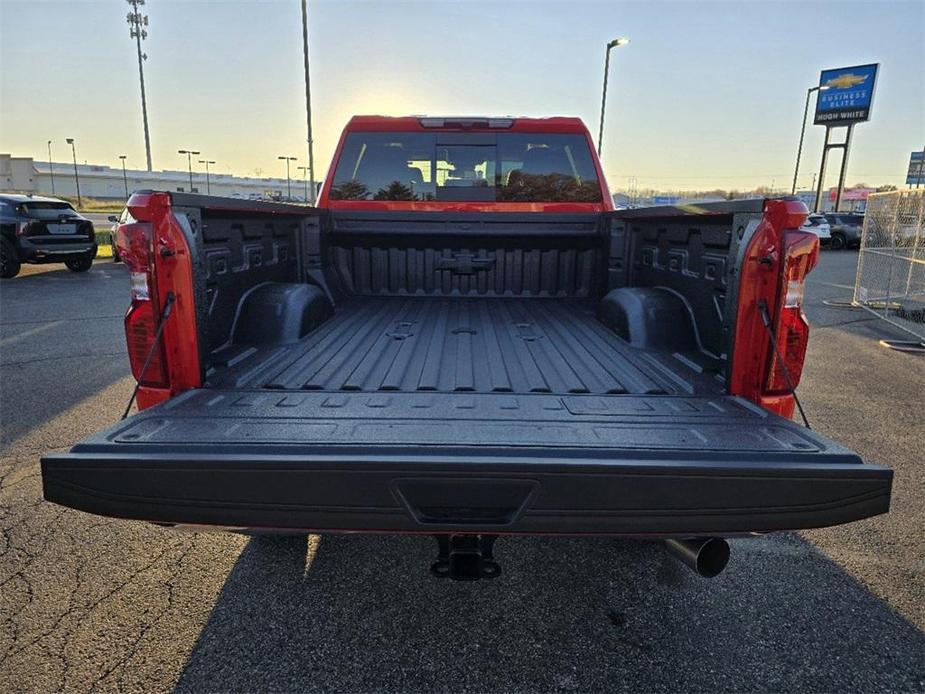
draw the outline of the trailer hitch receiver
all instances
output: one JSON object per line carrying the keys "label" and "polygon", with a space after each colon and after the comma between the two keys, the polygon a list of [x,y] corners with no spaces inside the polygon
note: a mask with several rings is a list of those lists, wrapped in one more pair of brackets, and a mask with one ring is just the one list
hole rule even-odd
{"label": "trailer hitch receiver", "polygon": [[431,567],[431,573],[437,577],[469,581],[497,577],[502,572],[499,564],[493,559],[493,547],[498,535],[436,535],[438,546],[438,557]]}

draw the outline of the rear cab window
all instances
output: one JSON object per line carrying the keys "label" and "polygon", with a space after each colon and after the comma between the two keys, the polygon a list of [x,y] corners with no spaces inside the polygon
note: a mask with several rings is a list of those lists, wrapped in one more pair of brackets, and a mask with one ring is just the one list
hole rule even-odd
{"label": "rear cab window", "polygon": [[542,203],[603,202],[602,189],[586,136],[576,133],[463,132],[440,131],[436,132],[348,132],[335,169],[329,195],[331,201],[453,201]]}

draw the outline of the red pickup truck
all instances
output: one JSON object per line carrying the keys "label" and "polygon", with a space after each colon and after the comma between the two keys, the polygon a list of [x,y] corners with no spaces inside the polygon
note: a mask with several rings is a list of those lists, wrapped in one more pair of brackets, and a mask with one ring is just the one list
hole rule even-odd
{"label": "red pickup truck", "polygon": [[439,538],[435,575],[469,579],[499,574],[491,545],[501,535],[591,534],[667,539],[670,549],[705,576],[721,571],[729,555],[724,537],[849,522],[888,511],[892,473],[791,420],[809,330],[801,308],[804,280],[818,259],[816,236],[798,230],[808,210],[797,200],[777,199],[615,211],[588,132],[579,119],[356,117],[345,128],[316,208],[166,192],[137,192],[128,203],[130,219],[118,229],[118,247],[131,275],[131,304],[124,323],[141,412],[41,462],[46,500],[94,513],[164,523],[268,531],[418,533]]}

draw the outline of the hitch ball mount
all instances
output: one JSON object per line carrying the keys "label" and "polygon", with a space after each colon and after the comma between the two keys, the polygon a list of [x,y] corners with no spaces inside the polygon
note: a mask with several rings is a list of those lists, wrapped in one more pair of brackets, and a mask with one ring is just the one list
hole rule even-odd
{"label": "hitch ball mount", "polygon": [[429,570],[435,577],[464,581],[471,581],[486,578],[494,578],[501,574],[501,566],[493,559],[493,547],[498,535],[440,535],[436,536],[438,547],[438,557]]}

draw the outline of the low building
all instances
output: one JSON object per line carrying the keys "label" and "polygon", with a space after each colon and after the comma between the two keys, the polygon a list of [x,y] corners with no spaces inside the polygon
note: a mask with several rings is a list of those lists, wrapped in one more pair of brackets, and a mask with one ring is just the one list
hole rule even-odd
{"label": "low building", "polygon": [[[844,188],[839,212],[864,213],[866,207],[868,195],[877,191],[873,188]],[[820,213],[829,213],[834,211],[837,189],[833,187],[823,192],[820,204]],[[816,191],[812,190],[797,191],[796,195],[812,212],[816,201]]]}
{"label": "low building", "polygon": [[[847,212],[864,213],[866,210],[868,196],[872,193],[876,192],[876,188],[845,188],[841,197],[840,212]],[[828,212],[835,211],[835,204],[837,193],[837,188],[831,188],[825,196],[823,205],[824,211]]]}
{"label": "low building", "polygon": [[[191,189],[189,171],[152,171],[127,169],[124,176],[121,168],[90,164],[77,164],[76,171],[73,163],[35,161],[32,157],[15,157],[8,154],[0,154],[0,191],[76,197],[78,178],[81,196],[90,198],[120,201],[126,199],[126,192],[149,189],[203,193],[228,197],[283,199],[287,198],[287,180],[278,178],[250,178],[210,172],[208,183],[204,171],[194,171]],[[302,201],[306,199],[307,184],[300,179],[291,179],[292,200]]]}

